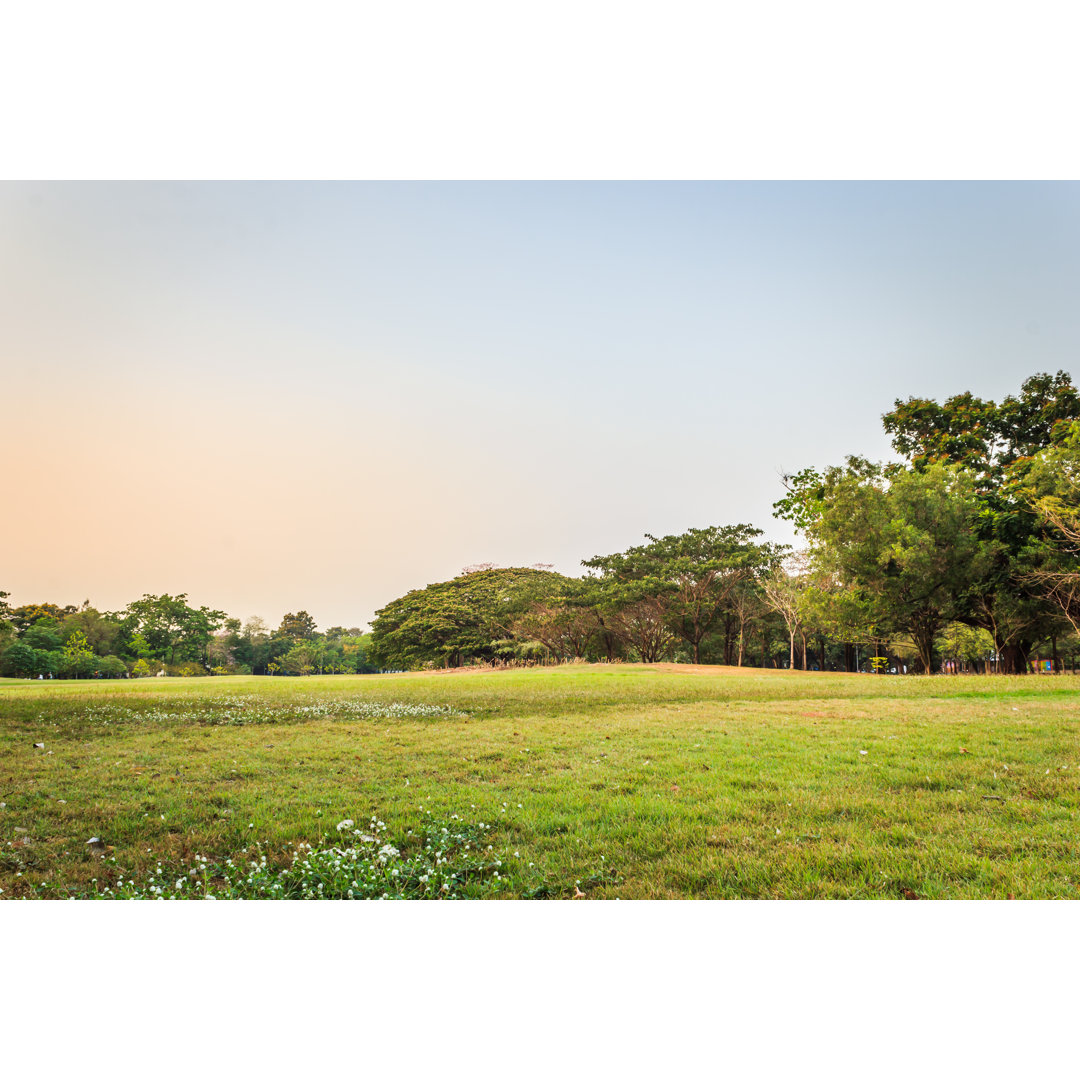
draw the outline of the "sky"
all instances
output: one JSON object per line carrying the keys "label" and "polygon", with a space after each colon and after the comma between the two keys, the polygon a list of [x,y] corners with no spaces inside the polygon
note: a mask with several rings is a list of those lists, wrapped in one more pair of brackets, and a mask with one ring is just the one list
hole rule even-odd
{"label": "sky", "polygon": [[0,582],[13,604],[45,600],[116,610],[145,593],[187,593],[190,601],[276,624],[285,612],[307,609],[321,625],[365,626],[377,609],[411,589],[453,577],[469,564],[537,565],[579,575],[581,560],[692,527],[749,522],[778,542],[794,536],[771,516],[784,472],[841,462],[845,455],[891,456],[879,419],[899,397],[944,397],[967,390],[998,400],[1035,372],[1075,371],[1080,339],[1080,185],[1073,183],[789,183],[715,182],[0,183],[0,449],[5,466]]}

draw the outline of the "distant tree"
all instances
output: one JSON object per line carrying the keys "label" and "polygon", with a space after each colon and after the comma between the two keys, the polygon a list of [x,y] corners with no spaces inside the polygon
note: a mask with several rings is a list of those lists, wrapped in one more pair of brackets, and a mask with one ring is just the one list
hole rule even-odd
{"label": "distant tree", "polygon": [[16,677],[25,677],[36,673],[37,651],[30,646],[21,641],[15,641],[4,650],[2,662],[2,669],[5,675]]}
{"label": "distant tree", "polygon": [[76,630],[70,635],[63,648],[63,672],[76,678],[86,676],[92,673],[96,660],[85,635],[81,630]]}
{"label": "distant tree", "polygon": [[239,635],[240,624],[238,619],[228,619],[225,624],[225,629],[213,635],[207,646],[207,661],[214,667],[220,667],[224,673],[235,663],[234,653]]}
{"label": "distant tree", "polygon": [[984,662],[995,653],[995,641],[986,630],[955,621],[943,627],[935,644],[937,650],[944,660],[963,666]]}
{"label": "distant tree", "polygon": [[59,650],[62,646],[61,629],[54,619],[46,617],[38,620],[24,631],[19,640],[32,648],[53,651]]}
{"label": "distant tree", "polygon": [[492,662],[497,656],[496,642],[510,638],[515,622],[535,604],[560,595],[569,579],[551,572],[522,568],[507,568],[476,571],[408,593],[377,611],[372,626],[370,655],[380,666],[406,669],[431,664],[458,666],[468,662]]}
{"label": "distant tree", "polygon": [[695,663],[700,662],[702,644],[724,621],[735,622],[738,586],[753,579],[780,556],[780,550],[755,541],[762,532],[747,524],[689,530],[685,533],[660,538],[647,534],[648,544],[632,547],[625,552],[584,560],[582,565],[593,571],[597,593],[595,605],[603,624],[641,655],[657,659],[667,653],[678,638],[685,642]]}
{"label": "distant tree", "polygon": [[96,668],[102,677],[111,678],[121,678],[127,676],[127,668],[123,661],[118,657],[111,655],[100,657],[96,662]]}
{"label": "distant tree", "polygon": [[314,637],[317,626],[315,619],[305,611],[300,611],[294,614],[290,613],[285,615],[277,632],[279,635],[293,639],[309,640]]}
{"label": "distant tree", "polygon": [[0,658],[2,658],[4,651],[15,635],[15,628],[9,618],[10,614],[10,608],[6,602],[6,598],[11,594],[0,589]]}
{"label": "distant tree", "polygon": [[[793,671],[796,665],[795,650],[795,638],[802,625],[802,595],[808,583],[809,558],[807,554],[800,552],[786,558],[783,563],[775,566],[761,579],[766,604],[783,619],[789,635],[789,666]],[[806,670],[806,651],[804,646],[803,653],[803,669]]]}
{"label": "distant tree", "polygon": [[318,644],[316,642],[300,640],[280,659],[281,669],[287,674],[307,675],[313,673],[318,666],[320,657]]}
{"label": "distant tree", "polygon": [[20,633],[24,631],[41,619],[53,619],[59,626],[68,615],[73,614],[78,610],[74,605],[59,606],[51,603],[30,604],[9,609],[6,617]]}
{"label": "distant tree", "polygon": [[238,667],[253,672],[265,671],[270,655],[270,635],[266,623],[260,617],[254,616],[244,622],[232,648],[233,657]]}
{"label": "distant tree", "polygon": [[538,602],[516,619],[511,629],[516,640],[524,642],[532,641],[540,643],[557,660],[585,659],[595,650],[599,626],[595,612],[587,607],[566,602],[566,597]]}
{"label": "distant tree", "polygon": [[100,612],[86,602],[75,612],[66,616],[63,620],[61,627],[61,634],[65,639],[78,629],[84,634],[92,651],[99,656],[114,654],[119,646],[121,620],[116,616]]}
{"label": "distant tree", "polygon": [[125,624],[130,636],[137,632],[147,644],[153,658],[164,661],[171,665],[184,660],[206,662],[208,645],[214,633],[222,624],[226,616],[224,612],[210,609],[204,606],[197,609],[187,605],[187,594],[153,596],[146,593],[142,599],[129,604],[125,614]]}

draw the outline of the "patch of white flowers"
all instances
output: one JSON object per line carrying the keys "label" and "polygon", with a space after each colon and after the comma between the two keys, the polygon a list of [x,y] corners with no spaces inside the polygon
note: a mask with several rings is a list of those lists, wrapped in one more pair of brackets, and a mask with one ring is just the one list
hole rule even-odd
{"label": "patch of white flowers", "polygon": [[337,824],[338,845],[319,847],[306,843],[296,844],[284,865],[271,863],[260,844],[243,850],[239,859],[213,863],[206,856],[196,856],[190,866],[168,870],[159,864],[144,883],[122,878],[94,894],[100,897],[126,899],[443,899],[488,897],[507,890],[511,886],[500,859],[479,843],[492,826],[467,824],[454,817],[447,823],[432,821],[429,811],[422,835],[410,838],[420,844],[411,854],[385,839],[386,824],[373,815],[365,829],[355,828],[353,819],[346,818]]}
{"label": "patch of white flowers", "polygon": [[469,715],[446,705],[400,702],[383,702],[352,698],[314,698],[302,704],[284,703],[276,705],[257,696],[224,695],[215,697],[172,698],[172,702],[187,706],[180,709],[166,709],[158,706],[135,708],[109,703],[89,705],[81,714],[83,720],[104,725],[125,722],[168,724],[173,723],[192,723],[215,726],[232,726],[283,723],[291,721],[322,718],[358,720],[463,718]]}

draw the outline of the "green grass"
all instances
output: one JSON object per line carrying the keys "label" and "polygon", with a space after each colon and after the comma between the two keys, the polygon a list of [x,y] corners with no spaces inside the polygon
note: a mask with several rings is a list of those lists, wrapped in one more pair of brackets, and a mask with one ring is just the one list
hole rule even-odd
{"label": "green grass", "polygon": [[[1076,897],[1080,883],[1080,677],[877,677],[753,670],[582,665],[551,669],[448,675],[171,679],[94,683],[0,680],[0,886],[4,897],[90,895],[122,879],[143,881],[160,865],[179,873],[198,855],[220,862],[257,843],[273,865],[286,863],[293,844],[332,845],[338,820],[381,818],[404,857],[416,854],[417,837],[429,820],[493,824],[487,838],[502,865],[503,895],[621,897],[945,898]],[[112,849],[96,855],[85,844],[94,835]],[[412,716],[406,705],[445,708]]]}

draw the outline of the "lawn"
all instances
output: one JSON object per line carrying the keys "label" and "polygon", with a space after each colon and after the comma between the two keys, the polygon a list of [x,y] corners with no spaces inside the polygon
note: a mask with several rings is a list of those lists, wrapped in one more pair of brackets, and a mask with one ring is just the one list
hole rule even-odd
{"label": "lawn", "polygon": [[[524,671],[294,678],[233,677],[77,683],[0,680],[0,886],[3,898],[149,894],[149,882],[184,882],[178,894],[257,895],[225,889],[226,859],[260,882],[289,866],[297,843],[340,863],[339,847],[392,844],[390,863],[428,895],[621,898],[1075,898],[1080,892],[1080,677],[894,677],[655,665],[576,665]],[[356,875],[348,860],[319,873]]]}

